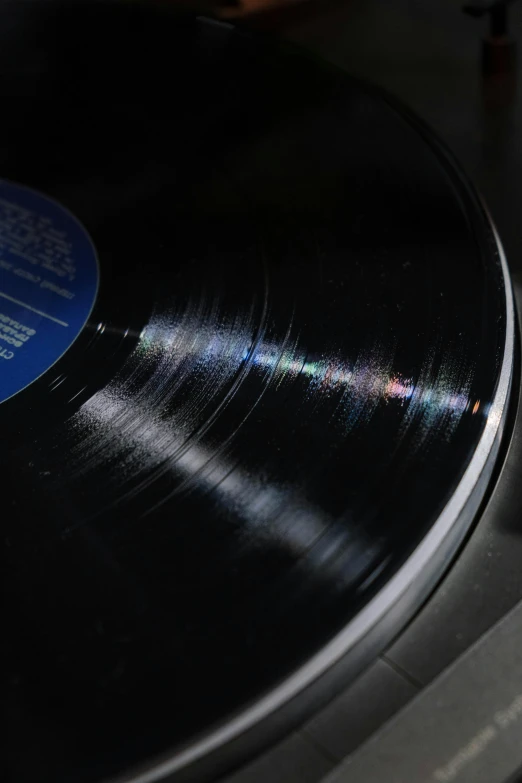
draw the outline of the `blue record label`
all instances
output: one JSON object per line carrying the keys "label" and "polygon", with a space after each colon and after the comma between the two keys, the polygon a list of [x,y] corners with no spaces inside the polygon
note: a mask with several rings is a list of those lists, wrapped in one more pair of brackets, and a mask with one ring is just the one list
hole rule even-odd
{"label": "blue record label", "polygon": [[72,214],[48,197],[24,187],[0,180],[0,403],[22,390],[49,369],[70,347],[86,324],[96,298],[99,275],[96,251],[87,232]]}

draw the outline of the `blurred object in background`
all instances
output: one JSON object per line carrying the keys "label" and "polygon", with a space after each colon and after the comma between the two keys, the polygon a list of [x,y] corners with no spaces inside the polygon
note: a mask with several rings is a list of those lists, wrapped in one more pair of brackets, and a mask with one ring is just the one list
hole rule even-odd
{"label": "blurred object in background", "polygon": [[245,25],[254,30],[265,31],[279,34],[283,37],[288,38],[294,28],[303,24],[314,24],[315,19],[319,23],[332,18],[339,12],[350,15],[353,9],[366,0],[210,0],[213,4],[212,13],[220,18]]}
{"label": "blurred object in background", "polygon": [[[171,8],[183,11],[189,11],[224,18],[236,19],[257,16],[262,16],[268,12],[285,10],[306,4],[317,5],[313,0],[148,0],[149,3],[164,6],[169,4]],[[131,2],[138,3],[142,0],[121,0],[125,2]],[[328,4],[326,0],[320,6]]]}
{"label": "blurred object in background", "polygon": [[143,1],[162,6],[169,5],[172,9],[244,24],[248,24],[251,28],[283,33],[289,28],[306,20],[323,19],[328,18],[336,9],[350,7],[356,4],[362,0],[120,0],[124,2],[138,3]]}
{"label": "blurred object in background", "polygon": [[292,6],[302,5],[307,0],[221,0],[220,16],[238,17],[262,13]]}

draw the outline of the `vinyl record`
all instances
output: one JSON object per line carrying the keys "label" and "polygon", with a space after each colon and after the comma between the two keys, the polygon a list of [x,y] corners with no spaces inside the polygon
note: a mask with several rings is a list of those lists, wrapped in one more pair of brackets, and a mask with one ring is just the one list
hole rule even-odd
{"label": "vinyl record", "polygon": [[[484,209],[446,153],[418,122],[387,98],[325,65],[209,21],[182,18],[146,3],[43,3],[0,6],[0,355],[0,502],[4,591],[0,653],[6,723],[1,746],[8,780],[18,783],[92,783],[116,778],[154,780],[167,771],[195,780],[236,761],[229,744],[242,736],[249,748],[305,713],[297,695],[321,684],[342,660],[342,677],[351,676],[397,631],[437,578],[462,539],[486,490],[503,422],[513,354],[513,312],[505,263]],[[275,711],[293,706],[267,729]]]}

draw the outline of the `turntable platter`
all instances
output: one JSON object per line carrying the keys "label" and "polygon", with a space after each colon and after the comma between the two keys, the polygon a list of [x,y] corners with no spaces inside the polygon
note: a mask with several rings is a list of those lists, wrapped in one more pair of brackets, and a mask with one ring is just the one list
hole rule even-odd
{"label": "turntable platter", "polygon": [[[513,310],[505,262],[486,212],[449,155],[420,123],[392,100],[325,65],[212,22],[188,19],[143,4],[79,3],[2,8],[0,164],[6,199],[24,207],[16,182],[62,205],[81,223],[97,251],[99,290],[85,326],[57,362],[0,405],[4,603],[1,659],[8,724],[2,740],[10,780],[91,783],[163,763],[140,781],[165,774],[209,775],[191,765],[206,758],[217,764],[220,749],[264,721],[342,662],[346,678],[395,633],[439,576],[465,534],[486,491],[503,423],[513,360]],[[23,306],[3,299],[0,311],[21,324]],[[0,268],[0,292],[10,290],[12,269]],[[6,361],[0,367],[0,397],[10,370]],[[0,249],[7,228],[0,223]]]}

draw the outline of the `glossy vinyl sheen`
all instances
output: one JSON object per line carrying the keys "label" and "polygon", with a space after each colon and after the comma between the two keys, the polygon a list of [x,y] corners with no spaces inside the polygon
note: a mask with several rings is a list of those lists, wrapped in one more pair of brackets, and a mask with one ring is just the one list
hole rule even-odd
{"label": "glossy vinyl sheen", "polygon": [[338,72],[208,23],[185,20],[151,9],[97,3],[45,4],[2,5],[0,176],[42,190],[69,208],[91,233],[101,264],[100,294],[89,324],[65,357],[31,387],[0,406],[4,600],[1,666],[8,722],[1,741],[9,780],[90,783],[129,770],[204,733],[284,679],[347,624],[419,543],[451,497],[484,429],[498,379],[505,338],[505,296],[494,238],[483,213],[444,157],[401,112]]}

